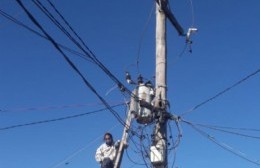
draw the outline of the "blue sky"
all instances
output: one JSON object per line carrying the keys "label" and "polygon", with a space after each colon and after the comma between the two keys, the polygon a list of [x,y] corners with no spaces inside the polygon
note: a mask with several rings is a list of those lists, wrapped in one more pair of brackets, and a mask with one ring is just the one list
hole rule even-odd
{"label": "blue sky", "polygon": [[[255,71],[260,68],[260,32],[260,15],[259,10],[260,2],[256,0],[247,1],[237,0],[213,0],[209,1],[193,1],[194,9],[194,26],[199,29],[199,33],[193,36],[192,55],[187,50],[180,57],[186,40],[178,35],[169,22],[167,28],[168,54],[168,96],[171,106],[171,113],[180,114],[184,112]],[[82,113],[99,109],[103,107],[93,93],[85,86],[80,78],[69,66],[51,44],[0,16],[0,39],[1,43],[0,68],[1,85],[0,90],[0,110],[8,110],[0,114],[0,127],[26,123]],[[155,49],[155,24],[154,11],[145,32],[145,25],[154,6],[154,2],[150,0],[114,1],[88,0],[64,1],[53,1],[67,19],[73,26],[100,60],[126,85],[124,73],[128,70],[135,79],[138,73],[135,65],[142,34],[144,33],[140,53],[140,71],[145,78],[150,79],[154,76]],[[116,139],[121,139],[122,127],[109,111],[104,112],[73,119],[7,130],[0,132],[0,168],[54,168],[57,164],[60,168],[99,167],[94,158],[95,149],[102,143],[101,136],[107,131],[111,130]],[[184,117],[187,120],[198,123],[226,126],[252,128],[259,129],[260,93],[260,76],[256,75],[223,95]],[[199,134],[185,123],[181,123],[183,133],[183,137],[177,151],[176,166],[180,168],[203,167],[243,168],[247,167],[254,168],[258,167],[222,149]],[[74,55],[68,55],[103,97],[112,105],[128,100],[116,89],[107,95],[106,92],[116,85],[107,76],[94,65]],[[222,142],[242,151],[251,159],[260,159],[260,140],[236,136],[205,129],[211,135]],[[185,30],[193,24],[190,0],[170,0],[171,8]],[[23,1],[57,41],[70,47],[76,49],[70,41],[52,25],[44,15],[29,1]],[[15,1],[1,0],[0,5],[1,9],[32,27],[36,29]],[[131,158],[138,162],[142,162],[141,157],[133,152],[130,144],[129,154]],[[122,166],[126,168],[134,166],[125,155]],[[45,109],[51,106],[63,106],[72,104],[73,108],[67,108]],[[73,156],[74,151],[76,156],[69,160],[69,164],[59,164],[69,156]],[[125,116],[125,107],[115,108],[121,116]],[[245,132],[251,135],[260,136],[259,132]],[[176,137],[176,128],[172,122],[173,134]],[[170,163],[174,160],[171,152],[169,159]],[[37,110],[25,110],[35,106]],[[84,104],[84,107],[75,107],[79,104]],[[133,85],[128,87],[133,90]]]}

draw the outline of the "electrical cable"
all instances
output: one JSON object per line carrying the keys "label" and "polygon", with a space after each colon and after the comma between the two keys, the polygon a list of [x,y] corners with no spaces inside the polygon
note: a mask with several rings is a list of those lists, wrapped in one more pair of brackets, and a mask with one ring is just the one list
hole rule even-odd
{"label": "electrical cable", "polygon": [[[221,126],[217,125],[206,125],[208,126],[217,128],[226,129],[233,130],[248,131],[256,132],[260,132],[260,129],[248,128],[234,127]],[[200,125],[204,125],[206,124],[202,124]]]}
{"label": "electrical cable", "polygon": [[[125,88],[121,82],[103,65],[97,58],[94,54],[83,41],[80,42],[84,44],[82,45],[88,50],[86,50],[78,43],[76,39],[71,36],[70,34],[58,21],[48,10],[40,1],[36,0],[32,0],[33,3],[49,18],[64,34],[80,49],[94,62],[99,67],[117,84],[120,89],[125,89]],[[130,91],[129,91],[130,93],[132,92]],[[66,22],[65,23],[66,25]],[[80,39],[81,41],[81,38]]]}
{"label": "electrical cable", "polygon": [[56,106],[51,106],[39,107],[35,107],[19,108],[14,108],[4,109],[0,110],[0,113],[6,113],[17,112],[21,112],[38,111],[55,110],[59,109],[76,108],[84,107],[95,106],[102,105],[102,103],[89,103],[85,104],[72,104]]}
{"label": "electrical cable", "polygon": [[240,151],[235,149],[232,147],[231,146],[219,141],[214,137],[210,135],[204,131],[198,128],[197,126],[190,122],[182,120],[182,121],[190,126],[200,134],[204,137],[205,137],[223,149],[241,158],[258,166],[260,166],[260,164],[258,160],[254,160],[247,157],[249,156],[246,156],[246,154]]}
{"label": "electrical cable", "polygon": [[182,131],[181,127],[179,123],[179,121],[175,121],[176,126],[178,131],[178,137],[176,143],[174,144],[174,148],[177,148],[179,146],[182,136]]}
{"label": "electrical cable", "polygon": [[148,166],[149,168],[147,161],[146,163],[146,158],[149,157],[149,153],[146,151],[148,151],[145,146],[143,142],[143,140],[145,137],[143,133],[143,129],[140,129],[140,133],[141,132],[139,140],[140,140],[141,152],[142,157],[147,168]]}
{"label": "electrical cable", "polygon": [[113,110],[101,95],[99,95],[95,89],[87,80],[79,70],[73,63],[69,58],[61,49],[57,44],[53,38],[49,35],[39,23],[33,16],[26,8],[21,1],[22,0],[16,0],[16,1],[22,8],[26,13],[30,19],[44,34],[50,41],[53,45],[61,54],[66,61],[71,67],[81,78],[84,82],[87,87],[96,95],[99,99],[109,110],[122,125],[125,126],[125,124],[123,120],[121,118],[117,113],[117,112]]}
{"label": "electrical cable", "polygon": [[[125,88],[119,80],[102,64],[95,56],[90,50],[87,52],[84,50],[83,49],[75,39],[65,30],[64,29],[46,10],[46,9],[41,6],[39,2],[40,1],[32,1],[44,12],[45,10],[45,12],[49,18],[53,20],[55,25],[56,25],[73,41],[85,54],[89,56],[89,58],[99,66],[114,82],[118,84],[118,86],[120,89],[128,92],[128,94],[132,95],[132,91],[131,93],[127,88]],[[97,97],[101,100],[112,113],[117,117],[118,114],[113,113],[114,112],[110,109],[109,108],[109,106],[101,96],[97,94],[96,90],[93,87],[84,77],[71,61],[69,59],[62,51],[57,45],[56,43],[41,26],[36,20],[24,6],[21,2],[21,0],[17,0],[17,1],[19,4],[25,11],[29,17],[34,23],[37,27],[41,29],[41,30],[53,44],[58,51],[61,52],[66,61],[70,64],[73,69],[78,73],[85,83],[91,90],[91,91],[95,93]],[[120,118],[116,118],[119,120],[120,123]],[[137,97],[136,95],[133,96]]]}
{"label": "electrical cable", "polygon": [[140,69],[139,64],[140,56],[141,48],[143,43],[145,32],[147,31],[149,23],[150,23],[153,12],[155,8],[155,5],[153,5],[149,15],[146,22],[140,38],[138,46],[137,58],[136,59],[136,65],[138,74],[140,74]]}
{"label": "electrical cable", "polygon": [[173,160],[172,165],[171,167],[173,168],[176,162],[177,152],[176,150],[180,143],[180,138],[181,140],[182,135],[180,127],[177,123],[176,121],[175,123],[177,127],[178,133],[178,134],[177,138],[175,142],[174,141],[172,134],[172,129],[170,124],[168,123],[169,130],[171,139],[172,139],[172,147],[168,149],[169,153],[172,149],[173,153]]}
{"label": "electrical cable", "polygon": [[[141,154],[144,165],[148,168],[149,167],[145,159],[145,156],[143,155],[142,146],[138,144],[136,144],[138,143],[134,141],[133,136],[137,136],[139,140],[140,138],[140,136],[135,135],[138,133],[136,132],[133,134],[132,132],[132,136],[129,136],[130,142],[131,140],[134,146],[135,146],[136,150],[131,149],[137,154]],[[140,147],[141,148],[138,147],[139,145]]]}
{"label": "electrical cable", "polygon": [[[15,11],[17,12],[13,14],[14,17],[18,17],[24,12],[21,10],[17,11]],[[0,29],[4,29],[2,28],[6,27],[7,23],[6,24],[2,24],[0,25]],[[28,8],[32,7],[33,4],[29,4]]]}
{"label": "electrical cable", "polygon": [[[84,42],[81,37],[80,39],[79,39],[83,45],[87,50],[87,51],[79,44],[59,22],[55,18],[47,9],[45,6],[43,6],[41,2],[37,0],[32,0],[43,13],[69,38],[74,44],[86,54],[98,67],[110,77],[110,79],[114,81],[117,85],[121,92],[126,92],[133,97],[138,100],[139,100],[137,96],[135,95],[120,82],[109,70],[105,67],[103,63],[99,61],[95,55]],[[72,29],[73,29],[69,24],[68,26]],[[65,24],[68,23],[66,20]],[[59,11],[60,15],[62,14]],[[56,10],[58,11],[57,8]],[[75,32],[74,30],[73,32]],[[76,36],[78,36],[77,34]]]}
{"label": "electrical cable", "polygon": [[[80,48],[78,44],[77,46],[86,54],[77,53],[79,52],[70,50],[66,47],[65,46],[61,47],[75,54],[84,58],[86,56],[90,58],[91,58],[92,61],[91,62],[96,64],[114,81],[123,92],[125,91],[131,96],[136,98],[134,99],[138,99],[138,97],[137,96],[132,94],[132,92],[125,87],[109,70],[98,60],[97,59],[93,52],[92,53],[90,50],[86,45],[86,48],[90,51],[90,52],[90,53],[87,52],[81,47]],[[25,25],[18,22],[14,22],[17,24],[26,28],[36,34],[42,36],[36,32],[32,29]],[[50,40],[46,37],[42,37],[44,38]],[[74,40],[72,39],[71,39],[72,41]],[[91,54],[93,55],[91,56],[90,54]],[[64,33],[66,34],[65,31]],[[75,44],[75,39],[74,42]],[[9,17],[8,19],[10,19]],[[93,56],[95,57],[92,57]]]}
{"label": "electrical cable", "polygon": [[219,97],[227,92],[243,83],[259,73],[260,72],[260,68],[246,76],[235,83],[234,84],[219,92],[215,95],[198,104],[189,110],[181,114],[180,116],[183,116],[188,114],[203,106]]}
{"label": "electrical cable", "polygon": [[127,149],[126,148],[126,153],[128,160],[136,165],[146,165],[143,163],[139,163],[135,161],[130,157]]}
{"label": "electrical cable", "polygon": [[203,124],[193,123],[193,124],[198,126],[201,127],[207,128],[213,130],[222,132],[235,135],[245,137],[247,138],[260,139],[260,136],[254,136],[242,133],[231,131],[230,131],[223,129],[208,125]]}
{"label": "electrical cable", "polygon": [[[94,139],[88,143],[88,144],[77,150],[68,156],[63,160],[53,166],[49,167],[50,168],[57,168],[65,164],[66,165],[72,161],[72,159],[76,157],[77,155],[85,150],[97,141],[103,137],[103,135],[100,135],[100,136]],[[108,130],[109,132],[116,128],[116,126],[117,128],[119,124],[117,124],[115,125]]]}
{"label": "electrical cable", "polygon": [[[20,26],[26,29],[32,33],[46,40],[50,40],[48,38],[32,28],[20,21],[15,18],[7,13],[0,9],[0,14],[7,19]],[[67,51],[84,59],[92,63],[93,63],[93,61],[86,57],[87,56],[83,54],[66,46],[59,43],[57,43],[60,47]]]}
{"label": "electrical cable", "polygon": [[[168,153],[172,152],[170,151],[173,150],[173,155],[174,159],[173,157],[173,162],[171,167],[173,168],[175,164],[176,158],[176,150],[175,146],[174,148],[175,144],[173,137],[172,130],[170,123],[169,122],[167,123],[170,134],[169,138],[170,138],[172,142],[171,143],[171,144],[173,147],[169,149],[168,147]],[[168,167],[168,166],[169,165],[165,166]],[[168,162],[167,164],[169,164]],[[170,158],[170,155],[169,156]]]}
{"label": "electrical cable", "polygon": [[[101,109],[89,112],[82,113],[74,115],[66,116],[52,119],[37,121],[32,122],[28,123],[14,125],[3,127],[0,128],[0,131],[3,131],[12,129],[20,127],[31,126],[41,124],[53,122],[66,120],[70,119],[75,118],[86,116],[92,114],[98,113],[109,109],[107,108],[103,108]],[[113,108],[125,105],[126,104],[123,103],[116,105],[110,107]]]}
{"label": "electrical cable", "polygon": [[[172,130],[171,126],[169,122],[167,122],[168,127],[170,135],[169,134],[169,139],[171,139],[171,141],[172,141],[170,145],[173,145],[173,147],[175,143],[174,142],[172,131]],[[171,150],[169,149],[168,149],[169,151]],[[168,145],[169,145],[169,144],[168,143]]]}
{"label": "electrical cable", "polygon": [[[64,22],[69,28],[73,33],[80,41],[90,52],[90,50],[89,48],[84,41],[82,39],[72,27],[69,23],[58,10],[54,4],[49,0],[47,0],[47,1],[54,10],[58,15]],[[36,1],[40,2],[38,0]]]}
{"label": "electrical cable", "polygon": [[173,156],[174,154],[173,158],[174,156],[171,168],[174,168],[176,161],[177,154],[176,153],[176,148],[173,149]]}

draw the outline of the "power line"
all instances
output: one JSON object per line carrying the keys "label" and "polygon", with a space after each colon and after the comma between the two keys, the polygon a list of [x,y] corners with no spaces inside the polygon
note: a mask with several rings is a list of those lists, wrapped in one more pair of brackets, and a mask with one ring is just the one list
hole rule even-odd
{"label": "power line", "polygon": [[16,1],[21,7],[25,12],[33,23],[40,29],[53,45],[60,53],[62,55],[65,60],[70,66],[81,78],[85,84],[99,99],[107,108],[116,118],[123,126],[125,125],[124,121],[121,118],[117,113],[117,112],[113,110],[110,106],[101,95],[99,95],[97,91],[95,89],[87,80],[79,70],[69,58],[61,49],[56,42],[45,30],[40,24],[34,17],[27,9],[20,0],[16,0]]}
{"label": "power line", "polygon": [[143,163],[139,163],[133,160],[130,156],[127,149],[126,148],[126,152],[127,158],[128,158],[130,162],[134,163],[136,165],[146,165]]}
{"label": "power line", "polygon": [[[74,118],[77,118],[85,116],[92,114],[98,113],[109,109],[107,108],[103,108],[101,109],[89,112],[82,113],[74,115],[67,116],[58,118],[51,119],[38,121],[28,123],[13,125],[0,128],[0,131],[3,131],[12,129],[21,127],[30,126],[41,124],[53,122],[66,120]],[[116,105],[110,107],[113,108],[125,105],[126,104],[123,103]]]}
{"label": "power line", "polygon": [[[178,145],[174,145],[178,143],[179,140],[180,142],[180,138],[179,134],[175,143],[174,141],[172,131],[171,125],[168,123],[169,130],[170,134],[170,139],[172,139],[172,143],[171,141],[172,144],[170,144],[174,147],[170,147],[172,148],[168,149],[170,153],[171,150],[173,150],[173,160],[171,168],[173,168],[175,164],[176,160],[176,154],[177,156],[176,151],[176,147],[177,149]],[[180,132],[179,133],[180,135]]]}
{"label": "power line", "polygon": [[219,97],[232,89],[238,86],[244,82],[248,80],[252,77],[256,75],[260,72],[260,68],[255,71],[251,73],[237,82],[232,85],[221,91],[215,95],[204,101],[195,106],[189,110],[181,114],[180,116],[183,116],[194,111],[199,108],[208,103]]}
{"label": "power line", "polygon": [[[226,129],[233,130],[247,131],[260,132],[260,129],[250,128],[235,127],[220,126],[218,125],[205,125],[208,126],[218,128]],[[204,125],[206,124],[202,124],[200,125]]]}
{"label": "power line", "polygon": [[[0,14],[7,19],[20,26],[26,29],[32,33],[44,39],[49,40],[48,38],[32,28],[20,21],[15,18],[7,13],[0,9]],[[59,43],[57,43],[60,47],[67,51],[84,59],[88,61],[93,63],[90,59],[86,57],[86,55],[81,53],[66,46]]]}
{"label": "power line", "polygon": [[[80,153],[87,149],[87,148],[98,140],[102,138],[103,136],[104,135],[100,135],[100,136],[91,141],[86,145],[83,147],[79,149],[74,152],[58,163],[53,166],[49,167],[52,168],[57,168],[65,164],[66,164],[70,163],[73,158],[74,158]],[[119,125],[117,124],[115,125],[108,130],[109,132],[116,128]]]}
{"label": "power line", "polygon": [[144,156],[144,152],[143,150],[144,146],[141,142],[141,144],[138,144],[133,138],[133,136],[135,136],[140,140],[142,138],[141,135],[137,135],[137,134],[136,130],[133,134],[133,132],[131,132],[132,134],[133,135],[129,137],[130,141],[132,141],[133,145],[135,146],[136,150],[133,149],[133,150],[136,154],[140,154],[141,156],[142,161],[143,159],[143,166],[144,164],[146,168],[149,168],[148,164],[146,160],[146,157]]}
{"label": "power line", "polygon": [[210,135],[204,131],[200,129],[195,125],[193,123],[186,121],[182,121],[185,123],[192,127],[192,128],[204,137],[205,137],[212,142],[219,146],[223,149],[241,158],[258,166],[260,166],[260,164],[258,160],[254,160],[249,158],[246,154],[240,151],[235,149],[229,145],[227,145],[227,144],[217,140],[216,138]]}
{"label": "power line", "polygon": [[4,109],[0,110],[0,113],[4,113],[17,112],[25,112],[34,111],[38,111],[55,110],[59,109],[74,108],[87,107],[91,106],[95,106],[102,105],[102,103],[89,103],[85,104],[72,104],[56,106],[51,106],[39,107],[35,107],[19,108],[14,108]]}
{"label": "power line", "polygon": [[[58,15],[64,22],[69,28],[73,33],[80,41],[88,50],[90,50],[87,46],[86,44],[78,34],[72,27],[62,14],[61,14],[53,3],[49,0],[47,0],[47,1],[54,10]],[[41,3],[40,2],[40,1],[37,0],[37,2]]]}
{"label": "power line", "polygon": [[[59,12],[60,17],[64,20],[65,24],[71,29],[75,36],[77,36],[77,37],[86,49],[86,50],[78,43],[76,39],[71,36],[71,35],[58,21],[40,1],[36,0],[32,0],[43,13],[60,29],[76,46],[81,50],[98,66],[110,79],[116,83],[121,92],[126,92],[130,95],[138,100],[138,98],[136,95],[132,94],[132,92],[121,83],[118,78],[109,71],[106,67],[96,56],[90,49],[82,39],[71,26],[72,25],[68,24],[67,20],[64,19],[65,17]],[[55,8],[55,11],[59,11],[58,10],[54,5],[51,7]]]}
{"label": "power line", "polygon": [[140,38],[138,46],[138,51],[136,61],[137,72],[140,73],[140,69],[139,65],[140,55],[141,49],[143,42],[145,33],[147,30],[149,24],[151,20],[152,15],[155,8],[155,5],[153,5],[149,15],[146,22]]}
{"label": "power line", "polygon": [[[36,31],[30,27],[26,25],[20,21],[16,19],[2,10],[0,8],[0,14],[9,20],[22,27],[26,29],[40,37],[45,38],[43,39],[50,40],[47,37]],[[83,54],[79,52],[69,48],[61,44],[57,43],[60,47],[66,50],[71,53],[81,57],[91,62],[96,64],[100,64],[98,66],[103,70],[106,69],[107,71],[107,68],[103,65],[99,63],[101,63],[100,61],[97,63],[96,60],[94,62],[94,58],[90,59],[92,56],[83,49],[84,53],[85,54]],[[117,86],[122,90],[120,91],[125,91],[130,95],[137,98],[137,96],[132,94],[130,90],[129,90],[114,76],[109,75],[111,79],[117,83]],[[113,74],[109,71],[104,72],[107,74]],[[92,55],[96,57],[93,52],[90,51]],[[82,48],[81,49],[82,51]]]}
{"label": "power line", "polygon": [[256,139],[260,139],[260,136],[255,136],[242,133],[231,131],[230,131],[216,127],[209,125],[194,123],[193,124],[195,125],[206,128],[211,129],[213,130],[222,132],[231,134],[244,137]]}
{"label": "power line", "polygon": [[[99,61],[95,55],[89,48],[82,40],[82,38],[79,39],[83,45],[87,50],[84,49],[75,38],[72,37],[72,36],[61,24],[49,11],[40,1],[36,0],[32,0],[39,9],[55,24],[70,40],[81,50],[100,68],[104,72],[116,83],[121,90],[125,90],[129,92],[131,95],[131,91],[127,90],[124,86],[109,70]],[[75,34],[74,32],[76,31],[73,31],[74,35]],[[67,22],[64,23],[67,24]],[[71,25],[70,28],[72,28]]]}

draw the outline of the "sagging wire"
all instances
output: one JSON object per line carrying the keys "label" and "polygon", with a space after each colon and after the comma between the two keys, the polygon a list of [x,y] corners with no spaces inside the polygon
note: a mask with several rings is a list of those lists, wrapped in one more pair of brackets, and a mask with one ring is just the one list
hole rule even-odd
{"label": "sagging wire", "polygon": [[138,74],[140,74],[140,66],[139,68],[140,58],[141,50],[144,38],[145,32],[147,31],[149,23],[150,23],[151,19],[152,16],[155,8],[155,5],[153,5],[149,15],[146,22],[140,38],[138,46],[138,49],[136,61],[136,65]]}
{"label": "sagging wire", "polygon": [[180,122],[180,118],[177,117],[174,121],[177,129],[178,130],[178,134],[176,140],[174,141],[172,134],[172,129],[170,124],[168,122],[169,132],[171,133],[170,135],[170,139],[172,139],[172,147],[167,149],[170,151],[168,152],[173,151],[173,158],[174,156],[173,160],[172,165],[171,167],[173,168],[176,162],[177,153],[177,149],[179,146],[181,141],[182,135],[182,131],[181,127],[179,123]]}
{"label": "sagging wire", "polygon": [[192,123],[195,125],[201,127],[207,128],[213,130],[222,132],[230,134],[244,137],[249,138],[256,139],[260,140],[260,136],[255,136],[246,134],[233,131],[229,131],[222,128],[217,127],[209,125],[204,124]]}
{"label": "sagging wire", "polygon": [[210,102],[216,99],[229,91],[245,82],[259,73],[260,73],[260,68],[258,69],[244,77],[230,86],[219,92],[213,96],[207,99],[196,105],[189,110],[179,115],[182,116],[183,116],[188,114],[194,111]]}
{"label": "sagging wire", "polygon": [[138,162],[133,160],[130,156],[128,152],[128,149],[126,149],[126,153],[128,160],[136,165],[146,165],[143,163],[138,163]]}
{"label": "sagging wire", "polygon": [[[102,105],[102,103],[83,103],[81,104],[72,104],[51,106],[32,107],[16,108],[12,108],[4,109],[0,110],[1,113],[7,113],[18,112],[22,112],[39,111],[44,111],[55,110],[71,108],[79,108],[83,107],[98,106]],[[113,104],[119,104],[114,102]],[[121,102],[118,103],[121,104]]]}
{"label": "sagging wire", "polygon": [[142,145],[139,149],[139,146],[138,148],[139,144],[133,140],[133,136],[137,135],[136,134],[132,134],[132,136],[129,136],[130,142],[131,140],[134,145],[136,149],[137,150],[132,149],[136,154],[140,154],[142,157],[143,162],[146,167],[149,168],[145,158],[142,153]]}
{"label": "sagging wire", "polygon": [[[118,80],[104,65],[103,63],[99,61],[95,55],[89,48],[85,43],[79,36],[74,29],[70,26],[66,20],[64,20],[65,24],[71,29],[75,36],[79,37],[78,38],[86,49],[86,50],[78,43],[76,39],[71,36],[70,34],[58,21],[48,10],[40,1],[36,0],[32,0],[36,5],[61,31],[80,49],[104,72],[105,72],[108,77],[115,82],[122,93],[126,92],[128,94],[132,97],[134,97],[137,101],[138,99],[139,101],[138,96],[135,95]],[[57,8],[56,9],[54,5],[51,6],[54,7],[56,11],[58,11]],[[60,18],[64,19],[60,12],[59,13],[62,17]]]}
{"label": "sagging wire", "polygon": [[[144,143],[144,139],[147,139],[146,135],[144,135],[144,128],[146,127],[144,127],[140,129],[140,140],[139,138],[141,147],[141,153],[144,160],[147,158],[149,159],[149,164],[151,165],[150,160],[149,150],[150,151],[148,147],[148,150]],[[148,165],[148,163],[146,162],[145,163],[147,167]],[[149,142],[149,139],[148,140]]]}
{"label": "sagging wire", "polygon": [[[234,130],[245,131],[260,132],[260,129],[250,128],[236,127],[223,126],[215,125],[208,125],[207,123],[207,126],[209,126],[222,129]],[[206,124],[202,124],[200,125],[204,125]]]}
{"label": "sagging wire", "polygon": [[45,30],[35,18],[28,10],[23,4],[21,1],[22,0],[16,0],[16,1],[21,8],[23,9],[30,19],[44,34],[50,41],[56,49],[60,52],[62,56],[70,66],[81,78],[84,82],[87,87],[94,93],[109,110],[124,127],[125,125],[125,124],[121,117],[117,114],[103,98],[103,97],[100,96],[95,89],[83,75],[75,65],[69,58],[61,49],[56,42]]}
{"label": "sagging wire", "polygon": [[[50,168],[56,168],[60,167],[64,165],[68,165],[75,157],[87,149],[93,144],[100,139],[102,139],[103,135],[101,135],[96,138],[92,140],[86,145],[79,149],[69,155],[64,159],[61,161],[57,163],[53,166],[48,167]],[[120,125],[118,124],[115,125],[108,130],[109,132],[113,130]]]}
{"label": "sagging wire", "polygon": [[[37,7],[56,25],[71,41],[81,50],[102,70],[117,84],[120,89],[126,91],[131,94],[131,91],[127,90],[121,82],[105,67],[97,58],[94,54],[80,37],[80,41],[86,49],[86,50],[82,47],[78,41],[73,37],[72,36],[61,24],[49,11],[39,0],[32,0]],[[75,31],[73,32],[75,36]],[[66,21],[65,24],[67,24]],[[78,36],[77,34],[76,36]]]}
{"label": "sagging wire", "polygon": [[[82,113],[74,115],[66,116],[52,119],[37,121],[32,122],[28,123],[14,125],[2,127],[1,126],[0,131],[3,131],[12,129],[22,127],[28,126],[32,126],[36,125],[49,123],[54,122],[66,120],[70,119],[77,118],[93,114],[98,113],[103,111],[108,110],[108,108],[105,108],[101,109],[89,112]],[[122,104],[118,104],[118,105],[111,106],[111,108],[119,107],[120,106],[125,105],[123,102]]]}
{"label": "sagging wire", "polygon": [[[15,18],[7,13],[0,9],[0,14],[7,19],[20,26],[26,29],[32,33],[44,39],[49,41],[49,39],[45,36],[40,33],[27,25],[20,21]],[[87,55],[81,53],[66,46],[60,43],[57,43],[58,45],[59,46],[65,50],[71,53],[72,54],[73,54],[82,58],[89,62],[94,63],[93,61],[88,58],[87,59]]]}
{"label": "sagging wire", "polygon": [[195,125],[192,123],[188,121],[183,120],[181,121],[189,125],[190,126],[201,135],[217,145],[223,149],[245,160],[258,166],[260,166],[260,164],[259,160],[254,159],[254,160],[249,158],[247,155],[239,150],[236,149],[225,143],[218,140],[213,136],[212,136],[206,132],[200,129]]}

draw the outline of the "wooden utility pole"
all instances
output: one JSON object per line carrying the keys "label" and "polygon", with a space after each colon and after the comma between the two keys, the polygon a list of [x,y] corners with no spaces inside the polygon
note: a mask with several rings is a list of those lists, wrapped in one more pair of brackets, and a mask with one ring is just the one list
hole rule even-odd
{"label": "wooden utility pole", "polygon": [[159,109],[161,109],[158,113],[160,117],[158,123],[157,121],[154,136],[154,145],[159,152],[163,158],[162,157],[162,162],[154,163],[153,163],[155,168],[166,168],[168,163],[167,156],[167,129],[166,124],[167,126],[167,120],[164,120],[164,113],[166,113],[167,99],[167,84],[166,86],[167,78],[167,61],[166,34],[166,17],[165,13],[162,9],[162,4],[167,4],[167,0],[158,0],[156,4],[156,80],[155,87],[156,91],[155,98],[155,106]]}
{"label": "wooden utility pole", "polygon": [[[135,96],[131,98],[132,107],[129,111],[128,117],[124,131],[122,140],[115,163],[114,168],[119,168],[124,150],[124,144],[126,144],[126,140],[128,135],[129,126],[131,119],[131,113],[136,114],[140,124],[148,124],[152,121],[156,121],[156,123],[153,135],[153,141],[150,150],[150,158],[154,168],[168,168],[168,156],[167,129],[167,125],[168,119],[175,119],[177,118],[167,112],[168,101],[167,100],[167,62],[166,27],[166,19],[168,19],[175,28],[180,36],[185,36],[183,29],[171,11],[168,4],[168,0],[156,0],[156,64],[155,97],[153,100],[154,103],[151,103],[151,97],[150,88],[146,85],[142,84],[138,84],[137,90],[132,93],[139,96],[138,99],[142,98],[142,101],[137,101]],[[188,32],[188,36],[186,38],[187,42],[190,42],[189,35],[198,30],[195,28],[190,28]],[[131,81],[129,74],[126,79]],[[139,104],[139,109],[134,105]],[[149,111],[153,113],[152,115],[149,115]]]}
{"label": "wooden utility pole", "polygon": [[[127,148],[128,144],[127,142],[128,140],[129,132],[131,124],[132,118],[132,111],[130,110],[135,109],[131,107],[135,102],[135,98],[133,97],[131,97],[130,106],[129,108],[127,117],[124,128],[122,138],[120,142],[119,148],[118,148],[115,160],[114,167],[115,168],[120,168],[125,148]],[[134,96],[135,95],[137,94],[137,90],[135,89],[133,92]]]}

